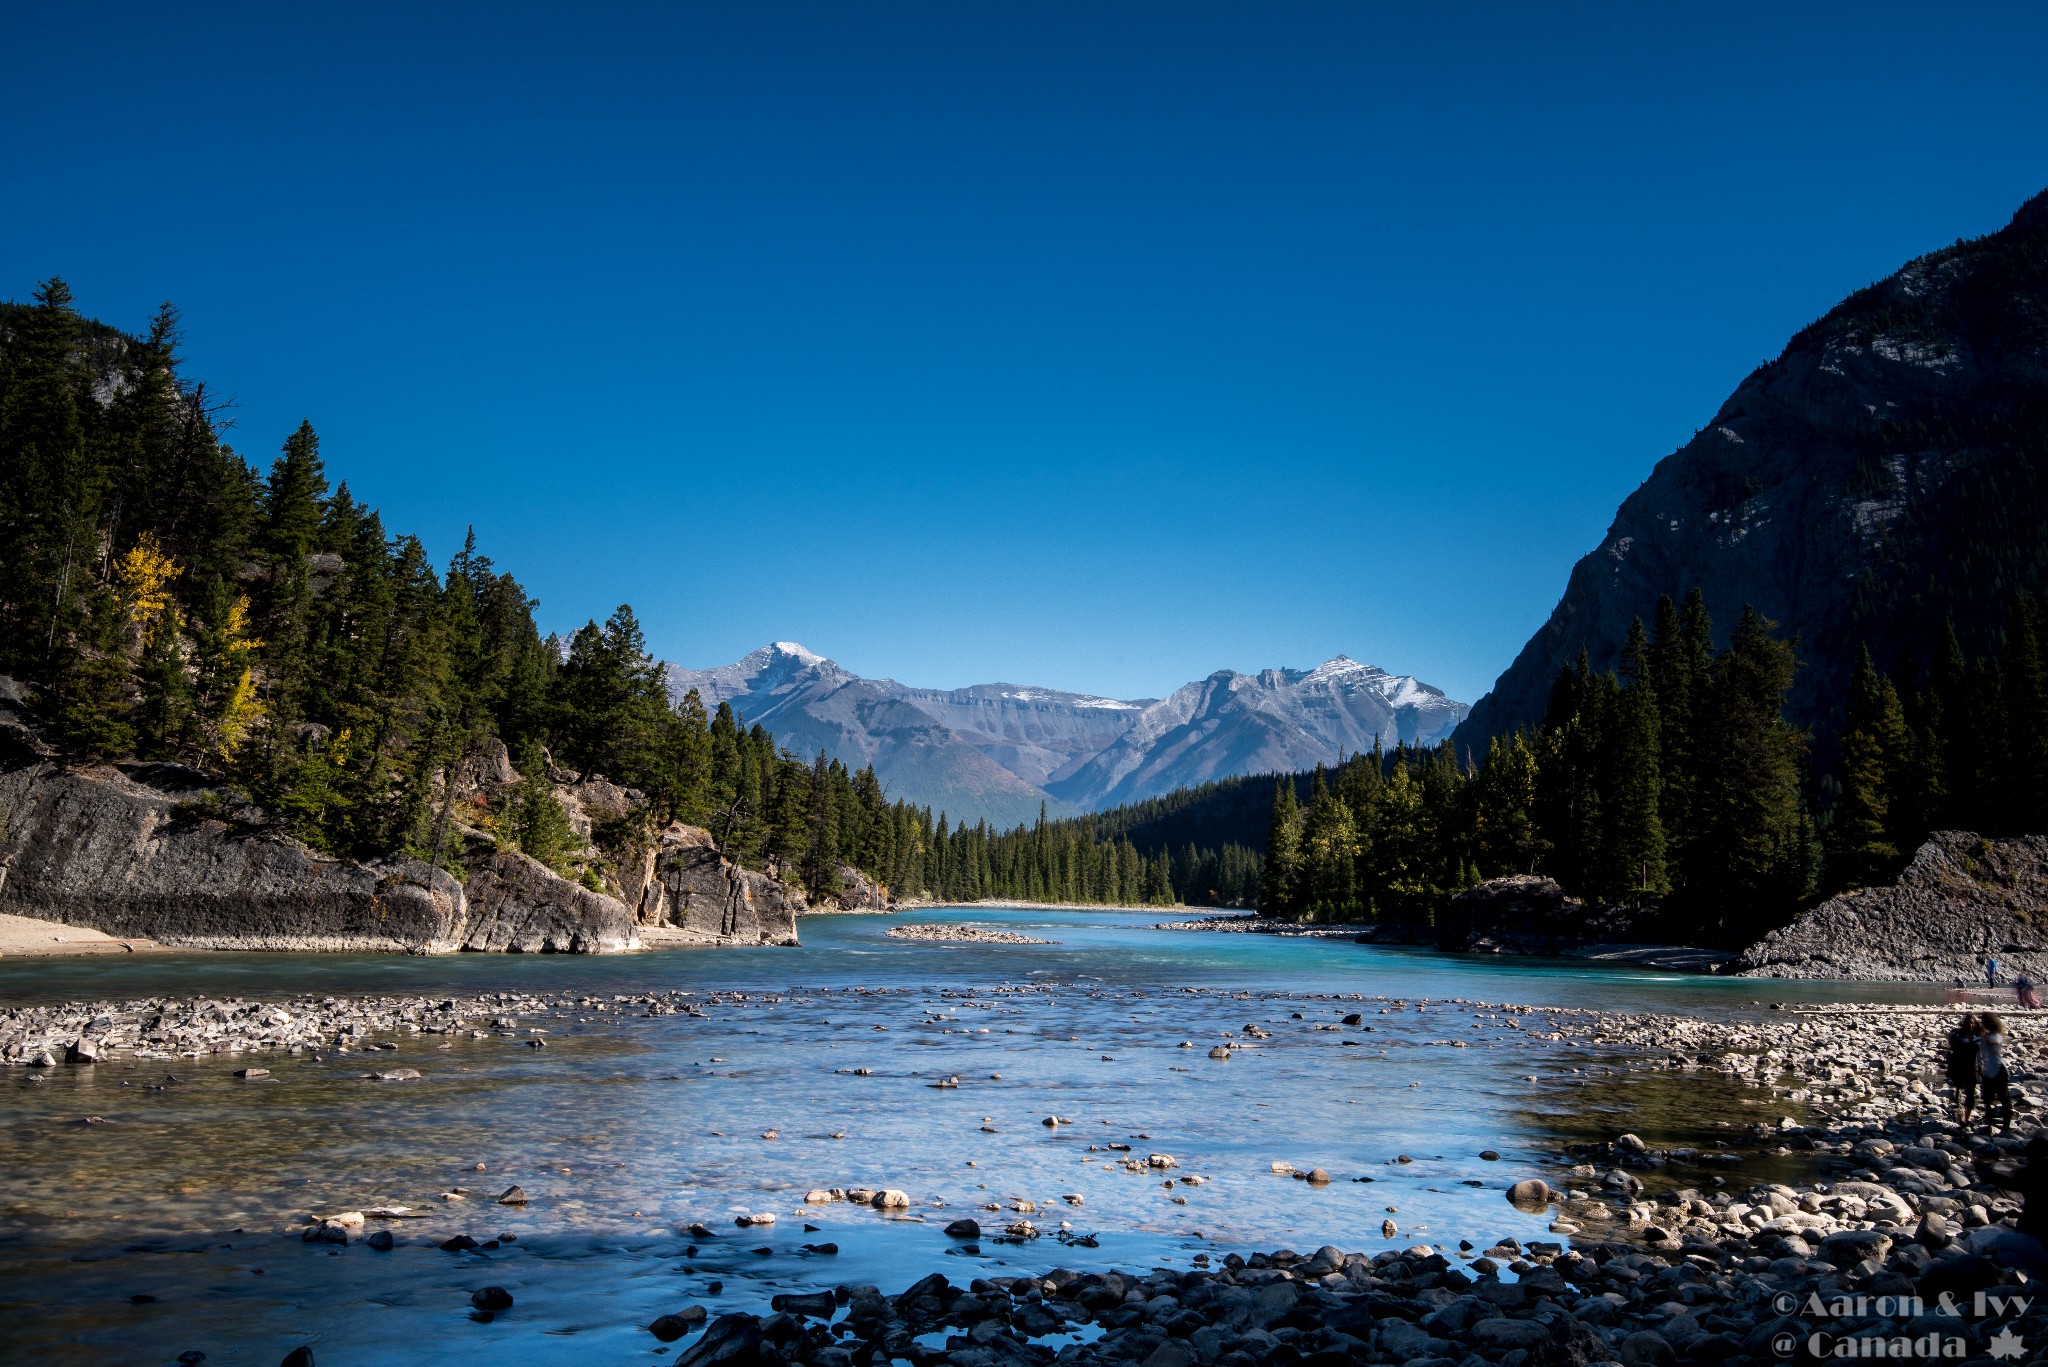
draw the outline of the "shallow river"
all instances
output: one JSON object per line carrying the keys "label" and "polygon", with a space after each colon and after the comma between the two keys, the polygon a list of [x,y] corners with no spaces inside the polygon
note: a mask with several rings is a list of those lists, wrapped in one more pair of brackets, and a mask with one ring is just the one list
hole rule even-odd
{"label": "shallow river", "polygon": [[[367,1082],[365,1055],[248,1055],[0,1072],[0,1361],[165,1364],[196,1348],[211,1363],[271,1364],[305,1342],[323,1367],[414,1361],[662,1361],[647,1322],[686,1303],[760,1311],[775,1291],[871,1281],[892,1293],[931,1269],[952,1276],[1191,1260],[1196,1255],[1334,1243],[1348,1250],[1552,1235],[1501,1197],[1516,1177],[1554,1174],[1562,1142],[1634,1130],[1655,1144],[1703,1144],[1789,1109],[1731,1081],[1624,1072],[1602,1054],[1572,1044],[1573,1026],[1501,1004],[1741,1014],[1778,1000],[1874,999],[1873,988],[1758,982],[1392,950],[1339,941],[1152,931],[1157,914],[975,909],[804,920],[802,948],[585,957],[173,955],[0,963],[0,1004],[167,995],[282,997],[303,994],[697,991],[705,1018],[589,1008],[568,1019],[520,1020],[518,1037],[407,1036],[376,1065],[419,1068],[418,1082]],[[381,1205],[426,1206],[429,1218],[381,1223],[400,1239],[392,1252],[303,1244],[295,1232],[306,1216]],[[901,921],[972,920],[1059,942],[1051,945],[945,945],[887,939]],[[807,1188],[860,1185],[906,1190],[908,1212],[802,1205]],[[469,1291],[491,1283],[511,1289],[516,1307],[486,1324],[470,1318]],[[435,1244],[460,1233],[518,1238],[487,1252],[447,1254]],[[1270,1035],[1222,1061],[1207,1049],[1250,1024]],[[974,1253],[941,1230],[963,1214],[986,1227]],[[1273,1173],[1276,1160],[1331,1173],[1327,1186]],[[988,1236],[1027,1217],[1043,1237],[1009,1244]],[[1131,1172],[1124,1161],[1170,1153],[1177,1168]],[[500,1208],[490,1198],[516,1181],[531,1203]],[[261,1086],[231,1076],[253,1062],[275,1074]],[[755,1211],[780,1217],[767,1229],[733,1223]],[[550,1047],[523,1047],[537,1025]]]}

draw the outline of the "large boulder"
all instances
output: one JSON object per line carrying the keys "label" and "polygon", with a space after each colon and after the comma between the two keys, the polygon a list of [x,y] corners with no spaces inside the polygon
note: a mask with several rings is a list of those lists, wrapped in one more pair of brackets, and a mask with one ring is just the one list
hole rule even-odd
{"label": "large boulder", "polygon": [[808,908],[804,892],[762,873],[743,869],[722,857],[709,830],[676,822],[619,872],[624,898],[638,925],[671,927],[707,944],[797,944],[796,916]]}
{"label": "large boulder", "polygon": [[594,775],[579,782],[555,784],[555,796],[562,806],[572,830],[585,841],[591,841],[597,828],[607,823],[619,820],[644,807],[647,799],[640,791],[615,784]]}
{"label": "large boulder", "polygon": [[559,877],[539,862],[518,852],[503,849],[472,865],[466,890],[467,906],[461,949],[521,952],[621,952],[637,946],[632,910],[619,900]]}
{"label": "large boulder", "polygon": [[2016,970],[2023,965],[2039,975],[2048,964],[2048,834],[1992,840],[1967,832],[1945,831],[1930,836],[1892,886],[1855,890],[1826,900],[1742,951],[1727,971],[1757,977],[1954,982],[1980,982],[1986,954],[1998,956]]}
{"label": "large boulder", "polygon": [[[837,908],[844,911],[886,911],[890,904],[887,889],[851,866],[842,864],[837,869],[839,889],[833,901]],[[814,907],[813,911],[826,909]]]}

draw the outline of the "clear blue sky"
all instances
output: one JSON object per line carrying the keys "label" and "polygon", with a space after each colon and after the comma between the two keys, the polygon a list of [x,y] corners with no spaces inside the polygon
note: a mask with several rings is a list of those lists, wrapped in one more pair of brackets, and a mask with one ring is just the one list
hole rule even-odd
{"label": "clear blue sky", "polygon": [[1000,679],[1140,696],[1207,674],[1353,654],[1476,698],[1539,623],[1621,499],[1797,327],[1916,253],[1995,228],[2048,180],[2048,6],[1424,6],[1087,3],[200,6],[26,4],[0,7],[1,298],[62,273],[90,314],[136,329],[166,297],[185,312],[190,372],[237,399],[235,446],[264,465],[302,416],[319,428],[330,470],[443,558],[469,526],[563,629],[632,601],[660,654],[697,667],[793,638],[864,673],[941,686]]}

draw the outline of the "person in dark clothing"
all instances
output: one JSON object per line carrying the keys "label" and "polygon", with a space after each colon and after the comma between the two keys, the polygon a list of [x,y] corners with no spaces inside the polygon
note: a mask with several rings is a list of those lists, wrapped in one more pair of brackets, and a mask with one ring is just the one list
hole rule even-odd
{"label": "person in dark clothing", "polygon": [[2015,979],[2013,984],[2019,1006],[2024,1009],[2038,1009],[2041,1004],[2035,982],[2023,969]]}
{"label": "person in dark clothing", "polygon": [[1945,1069],[1947,1079],[1957,1091],[1959,1122],[1966,1127],[1970,1124],[1978,1087],[1978,1021],[1975,1013],[1966,1013],[1948,1035]]}
{"label": "person in dark clothing", "polygon": [[[1978,1073],[1983,1102],[1983,1113],[1987,1123],[1995,1124],[2001,1132],[2010,1130],[2013,1112],[2010,1092],[2010,1071],[2005,1058],[2007,1040],[2001,1020],[1994,1014],[1986,1012],[1980,1017],[1978,1041]],[[1993,1121],[1994,1112],[1998,1113],[2000,1119]]]}

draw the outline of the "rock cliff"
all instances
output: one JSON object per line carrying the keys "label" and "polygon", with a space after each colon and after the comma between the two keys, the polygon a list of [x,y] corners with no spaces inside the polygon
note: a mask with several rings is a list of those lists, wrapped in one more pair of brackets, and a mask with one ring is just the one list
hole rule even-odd
{"label": "rock cliff", "polygon": [[245,824],[246,809],[198,770],[159,764],[77,767],[38,757],[0,773],[0,910],[194,948],[440,953],[466,949],[526,952],[619,952],[637,945],[632,915],[619,901],[563,880],[523,855],[503,851],[473,861],[467,889],[447,872],[413,861],[349,862],[323,857],[297,841]]}
{"label": "rock cliff", "polygon": [[1967,832],[1938,832],[1922,845],[1895,884],[1830,898],[1740,953],[1727,972],[1758,977],[1981,983],[1985,955],[1997,955],[2011,973],[2024,969],[2040,980],[2048,980],[2048,836],[2036,835],[1991,841]]}
{"label": "rock cliff", "polygon": [[2014,592],[2048,589],[2042,526],[2048,518],[2048,469],[2040,436],[2048,427],[2048,193],[2028,201],[2002,231],[1931,253],[1855,294],[1793,337],[1780,356],[1752,372],[1689,442],[1662,460],[1620,507],[1602,543],[1577,563],[1553,613],[1456,732],[1459,748],[1483,755],[1487,739],[1539,720],[1555,678],[1585,648],[1597,670],[1614,666],[1634,617],[1651,623],[1660,594],[1681,597],[1697,585],[1723,635],[1748,602],[1798,640],[1802,666],[1789,710],[1827,736],[1862,645],[1888,670],[1906,655],[1927,661],[1950,617],[1972,653],[1995,646]]}

